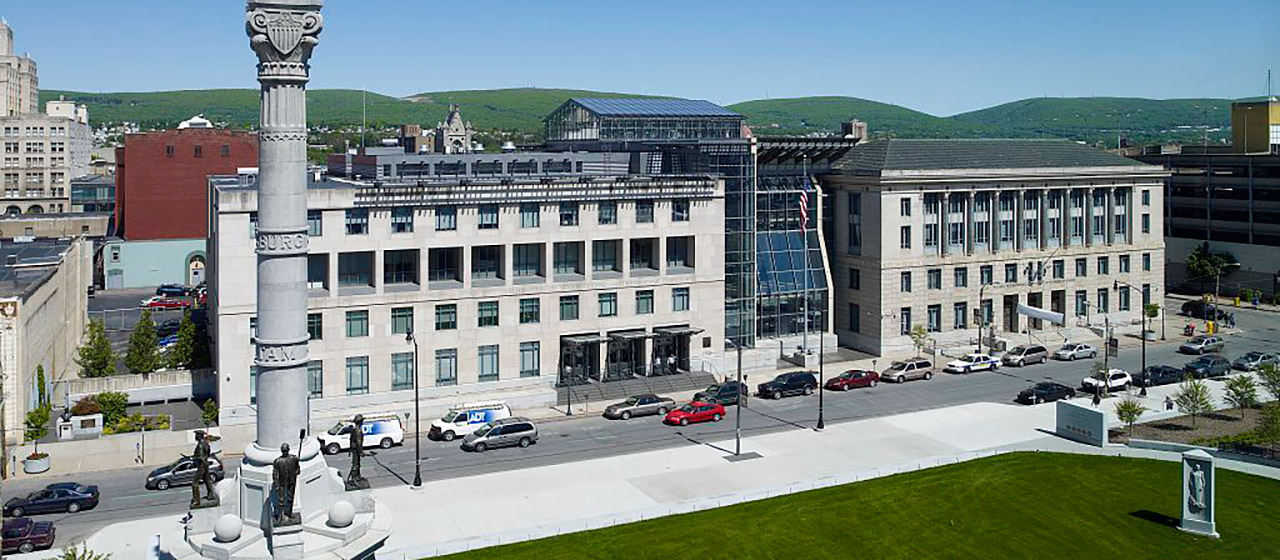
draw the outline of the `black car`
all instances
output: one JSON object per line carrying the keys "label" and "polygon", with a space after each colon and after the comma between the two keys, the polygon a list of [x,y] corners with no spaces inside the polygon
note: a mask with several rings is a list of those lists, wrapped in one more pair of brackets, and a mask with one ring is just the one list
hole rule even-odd
{"label": "black car", "polygon": [[1197,300],[1185,302],[1181,307],[1181,313],[1191,318],[1221,321],[1227,319],[1228,313],[1220,308],[1216,308],[1213,304]]}
{"label": "black car", "polygon": [[73,513],[95,507],[99,501],[98,487],[94,485],[82,485],[75,483],[57,483],[48,485],[45,489],[35,491],[25,497],[9,499],[3,506],[3,517],[21,517],[28,514],[62,512]]}
{"label": "black car", "polygon": [[809,395],[818,387],[817,379],[813,372],[801,371],[780,374],[772,380],[758,385],[758,392],[761,397],[777,399],[783,396],[799,394]]}
{"label": "black car", "polygon": [[189,295],[188,289],[183,286],[175,284],[164,284],[156,288],[154,295],[168,297],[183,297]]}
{"label": "black car", "polygon": [[1230,372],[1231,368],[1231,362],[1225,358],[1219,355],[1203,355],[1188,363],[1184,367],[1184,372],[1192,374],[1195,378],[1200,379],[1223,376]]}
{"label": "black car", "polygon": [[1016,398],[1017,402],[1028,404],[1037,404],[1065,399],[1075,398],[1076,392],[1074,388],[1059,383],[1047,381],[1043,381],[1035,384],[1031,387],[1020,392]]}
{"label": "black car", "polygon": [[705,390],[695,394],[692,400],[723,405],[737,405],[748,392],[746,385],[735,381],[728,381],[724,383],[712,385]]}
{"label": "black car", "polygon": [[1179,383],[1185,378],[1186,372],[1183,370],[1172,366],[1163,365],[1148,366],[1145,371],[1134,375],[1134,384],[1140,387],[1151,387]]}
{"label": "black car", "polygon": [[181,319],[167,319],[156,326],[157,338],[164,338],[177,333],[181,324]]}

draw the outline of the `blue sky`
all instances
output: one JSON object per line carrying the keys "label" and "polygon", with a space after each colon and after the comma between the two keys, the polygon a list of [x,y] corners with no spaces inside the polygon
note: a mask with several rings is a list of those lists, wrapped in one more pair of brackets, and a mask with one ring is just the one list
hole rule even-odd
{"label": "blue sky", "polygon": [[[329,0],[325,10],[327,24],[314,59],[312,88],[363,88],[399,96],[428,91],[533,86],[663,94],[706,99],[725,104],[751,99],[824,95],[855,95],[943,116],[1035,96],[1242,97],[1264,94],[1266,68],[1280,69],[1280,0],[1238,0],[1230,3],[1172,0],[1161,2],[1067,1],[663,0],[624,1],[494,0]],[[135,91],[254,86],[253,60],[243,29],[242,0],[3,0],[0,12],[15,30],[17,47],[37,59],[43,88],[97,91]]]}

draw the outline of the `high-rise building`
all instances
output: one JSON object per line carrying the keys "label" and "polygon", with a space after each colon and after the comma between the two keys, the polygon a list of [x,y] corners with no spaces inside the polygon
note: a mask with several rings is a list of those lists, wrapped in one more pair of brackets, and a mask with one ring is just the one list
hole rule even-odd
{"label": "high-rise building", "polygon": [[17,55],[14,46],[14,34],[7,21],[0,20],[0,117],[30,114],[39,111],[37,65],[28,55]]}
{"label": "high-rise building", "polygon": [[66,212],[71,210],[70,191],[70,179],[88,174],[92,136],[86,108],[68,101],[56,100],[46,103],[46,113],[33,112],[0,117],[0,141],[3,145],[3,161],[0,167],[0,185],[3,189],[0,204],[6,214],[27,213]]}

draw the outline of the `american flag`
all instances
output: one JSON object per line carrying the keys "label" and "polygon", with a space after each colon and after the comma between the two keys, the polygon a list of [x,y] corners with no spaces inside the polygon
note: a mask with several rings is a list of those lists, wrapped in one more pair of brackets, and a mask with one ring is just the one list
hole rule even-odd
{"label": "american flag", "polygon": [[799,196],[799,201],[802,230],[807,230],[807,225],[809,217],[809,187],[810,189],[808,178],[806,177],[803,183],[801,192]]}

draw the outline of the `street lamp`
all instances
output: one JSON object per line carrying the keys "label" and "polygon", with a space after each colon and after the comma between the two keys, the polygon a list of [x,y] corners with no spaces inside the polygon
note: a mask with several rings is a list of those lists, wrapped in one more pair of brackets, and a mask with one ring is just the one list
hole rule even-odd
{"label": "street lamp", "polygon": [[725,342],[737,350],[737,379],[738,385],[737,389],[738,393],[736,396],[738,401],[738,406],[735,412],[735,448],[734,455],[739,456],[741,451],[740,440],[741,410],[744,404],[742,373],[742,347],[730,339],[726,339]]}
{"label": "street lamp", "polygon": [[418,489],[422,487],[421,468],[420,426],[420,396],[418,368],[418,343],[410,326],[406,333],[405,340],[413,345],[413,370],[414,392],[414,429],[415,451],[415,472],[411,487]]}
{"label": "street lamp", "polygon": [[[1146,304],[1144,303],[1141,309],[1141,331],[1140,335],[1141,341],[1141,372],[1144,377],[1147,373],[1146,348],[1147,334],[1147,315]],[[1119,281],[1118,279],[1113,281],[1113,290],[1118,291],[1118,287],[1122,284],[1135,291],[1140,291],[1138,288],[1127,282]],[[1140,390],[1140,396],[1147,396],[1147,384],[1145,380]]]}
{"label": "street lamp", "polygon": [[825,361],[824,357],[825,343],[825,339],[820,332],[819,345],[819,405],[816,429],[820,431],[825,428],[824,415],[824,388],[825,384],[824,373],[824,367]]}

